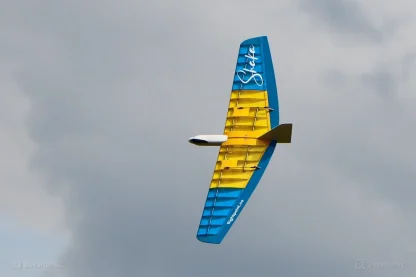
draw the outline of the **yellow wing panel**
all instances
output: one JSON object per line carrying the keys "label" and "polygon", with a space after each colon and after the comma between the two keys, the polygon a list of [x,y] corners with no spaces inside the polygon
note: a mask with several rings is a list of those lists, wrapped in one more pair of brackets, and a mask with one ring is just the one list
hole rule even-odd
{"label": "yellow wing panel", "polygon": [[268,95],[267,91],[245,90],[238,90],[236,91],[232,91],[229,104],[225,126],[224,133],[227,133],[231,131],[261,131],[264,133],[270,130],[270,119],[268,107]]}
{"label": "yellow wing panel", "polygon": [[221,146],[213,176],[211,182],[210,188],[245,188],[252,175],[263,155],[269,143],[265,143],[265,145],[231,145]]}
{"label": "yellow wing panel", "polygon": [[210,188],[245,188],[269,144],[269,142],[257,139],[263,134],[267,132],[271,129],[269,109],[268,108],[268,96],[267,91],[243,90],[232,91],[230,99],[224,132],[229,138],[220,148],[213,176],[211,181]]}

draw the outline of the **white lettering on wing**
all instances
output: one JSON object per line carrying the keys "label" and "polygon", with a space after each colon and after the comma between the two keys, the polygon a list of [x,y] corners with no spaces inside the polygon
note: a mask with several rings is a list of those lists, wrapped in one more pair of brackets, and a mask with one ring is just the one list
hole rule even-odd
{"label": "white lettering on wing", "polygon": [[[245,65],[243,69],[238,71],[237,70],[237,75],[240,81],[244,84],[246,84],[252,80],[259,86],[263,86],[263,79],[261,75],[254,70],[255,68],[256,63],[255,62],[258,58],[255,57],[255,49],[254,45],[251,45],[248,50],[248,52],[245,56],[249,61]],[[246,80],[243,78],[246,77],[246,74],[252,74],[247,76],[249,76],[250,77]],[[249,64],[250,68],[247,68]]]}
{"label": "white lettering on wing", "polygon": [[234,220],[234,218],[237,214],[238,211],[241,207],[244,201],[245,200],[241,200],[234,211],[229,220],[227,221],[227,225],[231,224]]}

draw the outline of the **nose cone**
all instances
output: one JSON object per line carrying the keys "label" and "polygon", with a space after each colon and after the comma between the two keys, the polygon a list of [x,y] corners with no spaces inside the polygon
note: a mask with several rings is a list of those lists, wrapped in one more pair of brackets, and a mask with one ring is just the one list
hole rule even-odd
{"label": "nose cone", "polygon": [[208,141],[200,138],[202,137],[200,136],[195,136],[197,137],[192,137],[188,139],[188,142],[195,145],[203,145],[208,144]]}

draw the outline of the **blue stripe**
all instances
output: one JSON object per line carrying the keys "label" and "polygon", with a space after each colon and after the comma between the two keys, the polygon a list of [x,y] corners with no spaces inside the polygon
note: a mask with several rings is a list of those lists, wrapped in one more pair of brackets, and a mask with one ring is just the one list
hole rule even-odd
{"label": "blue stripe", "polygon": [[218,235],[222,227],[227,221],[229,216],[233,211],[233,207],[237,206],[237,200],[242,196],[243,189],[225,188],[212,188],[208,190],[208,194],[204,208],[199,227],[198,232],[198,236],[214,235]]}
{"label": "blue stripe", "polygon": [[273,129],[279,125],[279,113],[278,92],[272,58],[267,36],[262,36],[253,38],[243,41],[240,45],[236,65],[232,88],[232,90],[266,90],[268,93],[269,105],[274,111],[270,113],[271,128]]}
{"label": "blue stripe", "polygon": [[263,50],[264,69],[267,81],[267,88],[269,104],[270,109],[271,108],[275,110],[270,113],[271,129],[276,128],[279,124],[279,111],[278,92],[275,75],[272,58],[270,49],[267,37],[261,37]]}
{"label": "blue stripe", "polygon": [[267,90],[266,74],[264,68],[262,40],[259,38],[254,38],[242,42],[240,45],[236,65],[233,83],[232,87],[232,91],[237,90]]}

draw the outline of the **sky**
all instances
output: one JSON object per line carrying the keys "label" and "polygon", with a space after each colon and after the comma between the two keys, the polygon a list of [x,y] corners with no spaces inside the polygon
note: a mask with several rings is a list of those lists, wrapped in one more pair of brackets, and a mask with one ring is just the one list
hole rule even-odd
{"label": "sky", "polygon": [[[262,276],[413,277],[416,273],[415,171],[416,161],[412,148],[416,137],[416,77],[416,4],[408,0],[389,1],[383,0],[348,1],[344,0],[249,1],[100,1],[0,0],[0,150],[1,154],[0,237],[0,276],[69,277],[145,276],[149,277]],[[279,145],[257,189],[221,245],[202,244],[195,237],[218,152],[216,147],[197,147],[188,143],[188,137],[200,134],[219,134],[223,131],[239,44],[247,38],[268,35],[279,91],[280,121],[293,123],[292,145]]]}

